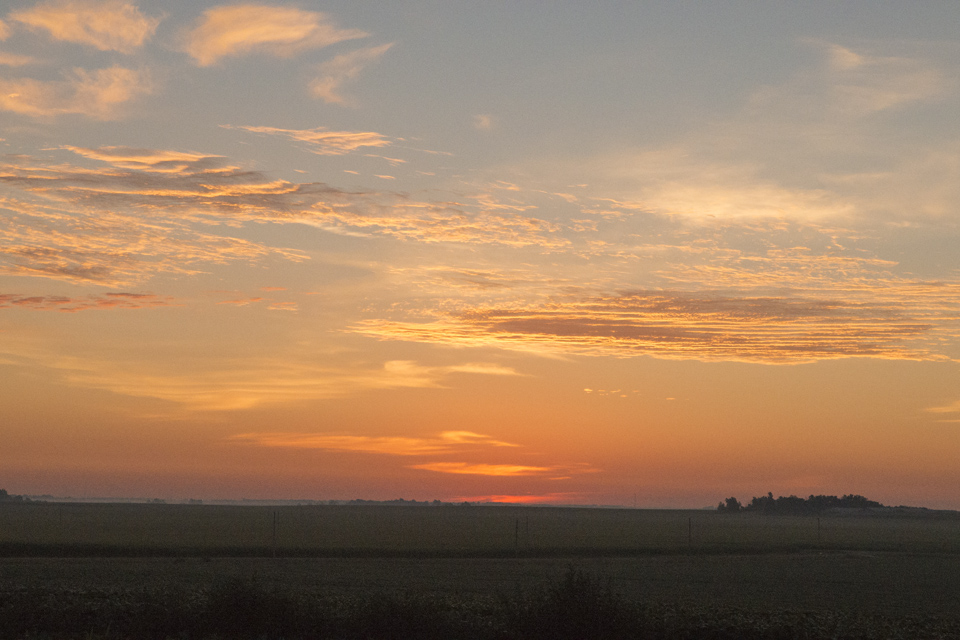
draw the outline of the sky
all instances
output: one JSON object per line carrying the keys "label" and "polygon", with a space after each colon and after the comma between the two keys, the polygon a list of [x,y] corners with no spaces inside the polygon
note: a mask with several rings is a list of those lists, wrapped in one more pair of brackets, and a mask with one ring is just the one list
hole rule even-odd
{"label": "sky", "polygon": [[0,486],[16,494],[179,499],[396,499],[705,508],[729,496],[859,494],[884,503],[960,509],[960,37],[960,3],[945,1],[808,3],[318,1],[226,3],[197,0],[0,1]]}

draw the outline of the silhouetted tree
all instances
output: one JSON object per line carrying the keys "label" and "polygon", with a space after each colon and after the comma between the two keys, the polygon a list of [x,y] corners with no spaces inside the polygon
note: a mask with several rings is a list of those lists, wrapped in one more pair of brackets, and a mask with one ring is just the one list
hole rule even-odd
{"label": "silhouetted tree", "polygon": [[797,515],[821,513],[830,509],[841,508],[883,508],[882,504],[859,495],[844,495],[841,499],[836,496],[812,495],[805,499],[793,495],[786,497],[782,496],[774,498],[771,491],[767,496],[753,498],[750,503],[743,508],[744,510],[765,513],[771,513]]}
{"label": "silhouetted tree", "polygon": [[29,499],[21,495],[14,495],[10,494],[4,489],[0,489],[0,503],[5,501],[10,502],[20,502],[29,501]]}
{"label": "silhouetted tree", "polygon": [[717,510],[721,512],[738,512],[742,509],[742,505],[736,497],[728,497],[725,501],[720,503]]}

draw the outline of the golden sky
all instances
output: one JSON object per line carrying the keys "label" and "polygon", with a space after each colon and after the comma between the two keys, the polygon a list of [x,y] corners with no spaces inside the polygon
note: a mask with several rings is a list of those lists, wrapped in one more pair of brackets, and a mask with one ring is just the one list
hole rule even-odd
{"label": "golden sky", "polygon": [[497,5],[408,1],[381,6],[343,2],[214,3],[206,1],[46,0],[13,4],[0,12],[0,435],[0,486],[13,493],[100,497],[473,500],[686,507],[709,506],[728,496],[859,493],[885,503],[960,508],[960,322],[960,39],[960,6],[953,2],[798,5],[635,3]]}

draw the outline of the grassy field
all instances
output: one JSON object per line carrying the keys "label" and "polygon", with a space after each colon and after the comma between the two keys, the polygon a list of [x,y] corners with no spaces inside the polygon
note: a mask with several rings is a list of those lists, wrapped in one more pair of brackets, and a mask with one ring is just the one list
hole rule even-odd
{"label": "grassy field", "polygon": [[84,554],[109,555],[333,556],[342,555],[554,556],[621,555],[688,552],[762,552],[803,549],[960,553],[960,518],[876,516],[797,517],[670,510],[439,506],[287,506],[279,507],[142,504],[0,503],[0,555]]}

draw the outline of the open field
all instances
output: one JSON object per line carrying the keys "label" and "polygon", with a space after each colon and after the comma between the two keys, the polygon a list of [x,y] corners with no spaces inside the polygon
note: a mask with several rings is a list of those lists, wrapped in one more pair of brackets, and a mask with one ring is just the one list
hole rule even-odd
{"label": "open field", "polygon": [[0,555],[77,555],[364,556],[416,555],[459,556],[558,556],[621,555],[688,552],[765,552],[802,549],[960,553],[960,517],[856,516],[807,517],[752,514],[722,514],[706,511],[504,507],[286,506],[282,507],[142,504],[0,503]]}
{"label": "open field", "polygon": [[114,639],[123,637],[452,638],[821,638],[960,638],[960,520],[950,517],[827,516],[816,518],[680,511],[490,507],[403,507],[363,506],[247,507],[123,504],[7,504],[0,511],[0,623],[17,630],[11,637]]}
{"label": "open field", "polygon": [[601,579],[603,584],[630,600],[743,608],[756,610],[853,611],[869,614],[943,616],[960,618],[960,556],[935,554],[814,552],[737,555],[667,555],[618,558],[222,558],[106,558],[0,558],[0,593],[18,589],[80,593],[101,590],[127,592],[144,588],[202,590],[225,581],[254,579],[264,588],[324,594],[414,593],[438,596],[492,597],[533,589],[560,578],[570,566]]}

